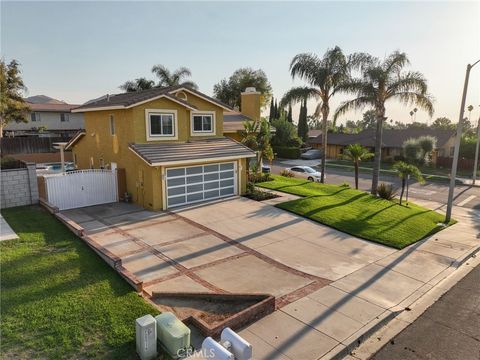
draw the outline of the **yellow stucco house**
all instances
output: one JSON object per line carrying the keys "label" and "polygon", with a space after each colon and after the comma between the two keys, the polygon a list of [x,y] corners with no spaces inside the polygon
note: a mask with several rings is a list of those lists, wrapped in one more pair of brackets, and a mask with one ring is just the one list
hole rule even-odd
{"label": "yellow stucco house", "polygon": [[[79,133],[67,144],[66,149],[72,151],[75,164],[78,169],[93,169],[98,168],[125,169],[126,189],[134,202],[148,209],[163,210],[177,206],[218,199],[224,197],[243,194],[246,190],[246,158],[255,157],[255,153],[238,141],[241,124],[231,119],[240,119],[244,120],[260,118],[260,94],[253,89],[248,89],[242,96],[242,113],[237,112],[221,102],[193,89],[181,86],[174,86],[107,96],[79,107],[71,111],[84,114],[85,130]],[[230,118],[225,132],[224,117]]]}

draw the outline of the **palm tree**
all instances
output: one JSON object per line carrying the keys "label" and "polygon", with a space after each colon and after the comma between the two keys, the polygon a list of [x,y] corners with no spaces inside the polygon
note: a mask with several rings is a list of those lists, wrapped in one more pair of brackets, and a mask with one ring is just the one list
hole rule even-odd
{"label": "palm tree", "polygon": [[323,183],[325,179],[326,157],[327,149],[328,118],[330,111],[330,107],[329,103],[332,96],[336,94],[342,84],[350,78],[350,70],[354,67],[361,64],[365,55],[361,54],[354,54],[346,57],[338,46],[334,48],[327,50],[323,57],[319,57],[315,54],[307,53],[302,53],[295,56],[291,62],[290,67],[291,76],[294,80],[297,77],[307,82],[309,86],[292,88],[283,97],[281,103],[284,106],[289,103],[293,103],[302,101],[311,98],[320,100],[315,112],[316,117],[322,116],[322,144],[323,148],[322,159],[321,182]]}
{"label": "palm tree", "polygon": [[[257,151],[259,147],[259,144],[257,136],[260,126],[258,120],[252,121],[246,121],[243,123],[244,129],[241,133],[241,143],[243,144],[252,150]],[[248,178],[250,168],[249,163],[249,159],[247,158],[247,176]]]}
{"label": "palm tree", "polygon": [[359,144],[349,144],[344,150],[342,157],[345,159],[353,161],[354,165],[355,175],[355,188],[358,189],[359,165],[360,161],[366,160],[374,156],[374,154],[368,151],[368,149],[364,147]]}
{"label": "palm tree", "polygon": [[407,185],[407,206],[408,204],[408,182],[410,177],[412,177],[421,183],[424,183],[425,181],[420,171],[416,166],[406,163],[402,161],[398,161],[393,165],[393,169],[396,170],[397,174],[401,179],[402,183],[402,187],[400,197],[400,205],[402,205],[402,201],[405,188]]}
{"label": "palm tree", "polygon": [[374,108],[376,116],[375,155],[371,194],[376,195],[378,185],[381,159],[381,148],[382,142],[383,124],[386,119],[385,114],[386,114],[385,103],[389,100],[398,100],[406,105],[413,104],[427,111],[431,117],[434,111],[431,97],[427,94],[427,81],[420,72],[404,71],[404,67],[410,63],[405,53],[395,52],[382,61],[377,58],[370,57],[364,65],[363,77],[343,83],[345,84],[337,90],[348,92],[356,95],[356,98],[342,103],[335,113],[335,119],[349,111],[362,109],[368,105]]}
{"label": "palm tree", "polygon": [[155,87],[155,83],[153,80],[149,80],[143,77],[136,79],[132,81],[127,81],[118,88],[122,89],[126,92],[132,92],[151,89]]}
{"label": "palm tree", "polygon": [[184,79],[192,76],[191,70],[185,67],[181,67],[172,72],[164,66],[160,64],[157,65],[153,66],[152,71],[159,79],[157,86],[162,87],[180,85],[192,88],[197,90],[198,87],[194,82],[189,80]]}

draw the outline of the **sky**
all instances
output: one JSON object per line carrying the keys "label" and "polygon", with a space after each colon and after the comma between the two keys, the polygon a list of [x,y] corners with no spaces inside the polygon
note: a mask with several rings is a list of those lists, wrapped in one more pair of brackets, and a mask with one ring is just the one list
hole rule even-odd
{"label": "sky", "polygon": [[[291,86],[304,85],[302,81],[292,79],[289,73],[290,60],[298,53],[311,52],[321,55],[329,48],[338,45],[347,53],[361,51],[382,58],[396,50],[408,53],[411,64],[408,70],[420,71],[428,79],[429,91],[435,99],[435,112],[433,119],[442,116],[458,121],[466,65],[480,59],[480,2],[413,2],[362,2],[139,2],[41,2],[7,2],[2,0],[0,4],[1,16],[1,55],[6,61],[17,59],[21,64],[24,81],[28,88],[28,95],[44,94],[71,103],[81,103],[108,93],[120,93],[118,86],[127,80],[141,77],[154,78],[151,69],[154,64],[162,64],[173,70],[183,65],[191,69],[195,81],[202,92],[212,95],[214,83],[230,76],[237,68],[246,67],[264,70],[272,85],[274,96],[280,98]],[[480,116],[480,64],[472,69],[467,105],[472,104],[475,108],[471,115],[474,121]],[[409,113],[413,107],[392,102],[387,104],[387,115],[390,121],[412,122]],[[416,114],[416,121],[431,123],[432,119],[422,110]],[[332,98],[331,109],[335,109],[347,96],[339,95]],[[341,121],[361,119],[361,112],[347,114]],[[315,104],[313,100],[309,104],[309,113],[313,112]],[[294,108],[294,118],[298,116],[298,107]]]}

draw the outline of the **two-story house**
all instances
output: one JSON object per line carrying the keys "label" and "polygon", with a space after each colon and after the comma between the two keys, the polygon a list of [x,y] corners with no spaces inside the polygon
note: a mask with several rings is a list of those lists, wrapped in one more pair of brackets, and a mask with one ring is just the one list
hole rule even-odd
{"label": "two-story house", "polygon": [[[228,106],[200,92],[181,86],[173,86],[107,96],[95,102],[90,102],[72,110],[72,113],[84,113],[85,130],[79,133],[67,144],[66,149],[72,149],[74,161],[78,169],[99,168],[125,168],[127,190],[134,202],[150,209],[157,210],[242,194],[246,191],[246,159],[256,156],[254,152],[237,141],[224,135],[224,113],[233,111]],[[253,91],[242,97],[245,109],[250,109],[259,102],[259,94]]]}
{"label": "two-story house", "polygon": [[73,135],[79,130],[84,128],[83,113],[71,113],[71,109],[80,106],[71,104],[43,95],[36,95],[25,99],[30,111],[27,117],[27,122],[12,122],[5,126],[4,130],[7,136],[13,136],[40,135],[44,137],[48,136],[55,137],[69,137]]}

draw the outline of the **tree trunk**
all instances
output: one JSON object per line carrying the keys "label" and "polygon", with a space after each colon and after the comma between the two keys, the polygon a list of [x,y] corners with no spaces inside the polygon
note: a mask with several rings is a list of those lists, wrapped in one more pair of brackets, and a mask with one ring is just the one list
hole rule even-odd
{"label": "tree trunk", "polygon": [[358,161],[356,161],[354,162],[355,178],[355,189],[359,190],[358,189],[358,185],[359,173],[359,166]]}
{"label": "tree trunk", "polygon": [[329,110],[328,105],[326,105],[322,100],[322,115],[323,119],[322,126],[322,145],[323,151],[322,155],[321,172],[321,183],[325,183],[326,158],[327,154],[327,148],[328,126],[328,118]]}
{"label": "tree trunk", "polygon": [[0,138],[3,138],[3,128],[4,126],[3,121],[0,120]]}
{"label": "tree trunk", "polygon": [[402,205],[402,200],[405,188],[405,180],[406,179],[402,178],[402,187],[400,197],[400,205]]}
{"label": "tree trunk", "polygon": [[379,180],[380,175],[381,159],[381,150],[382,144],[383,126],[385,110],[377,111],[377,123],[375,139],[375,154],[373,171],[372,180],[372,185],[371,194],[376,196]]}

